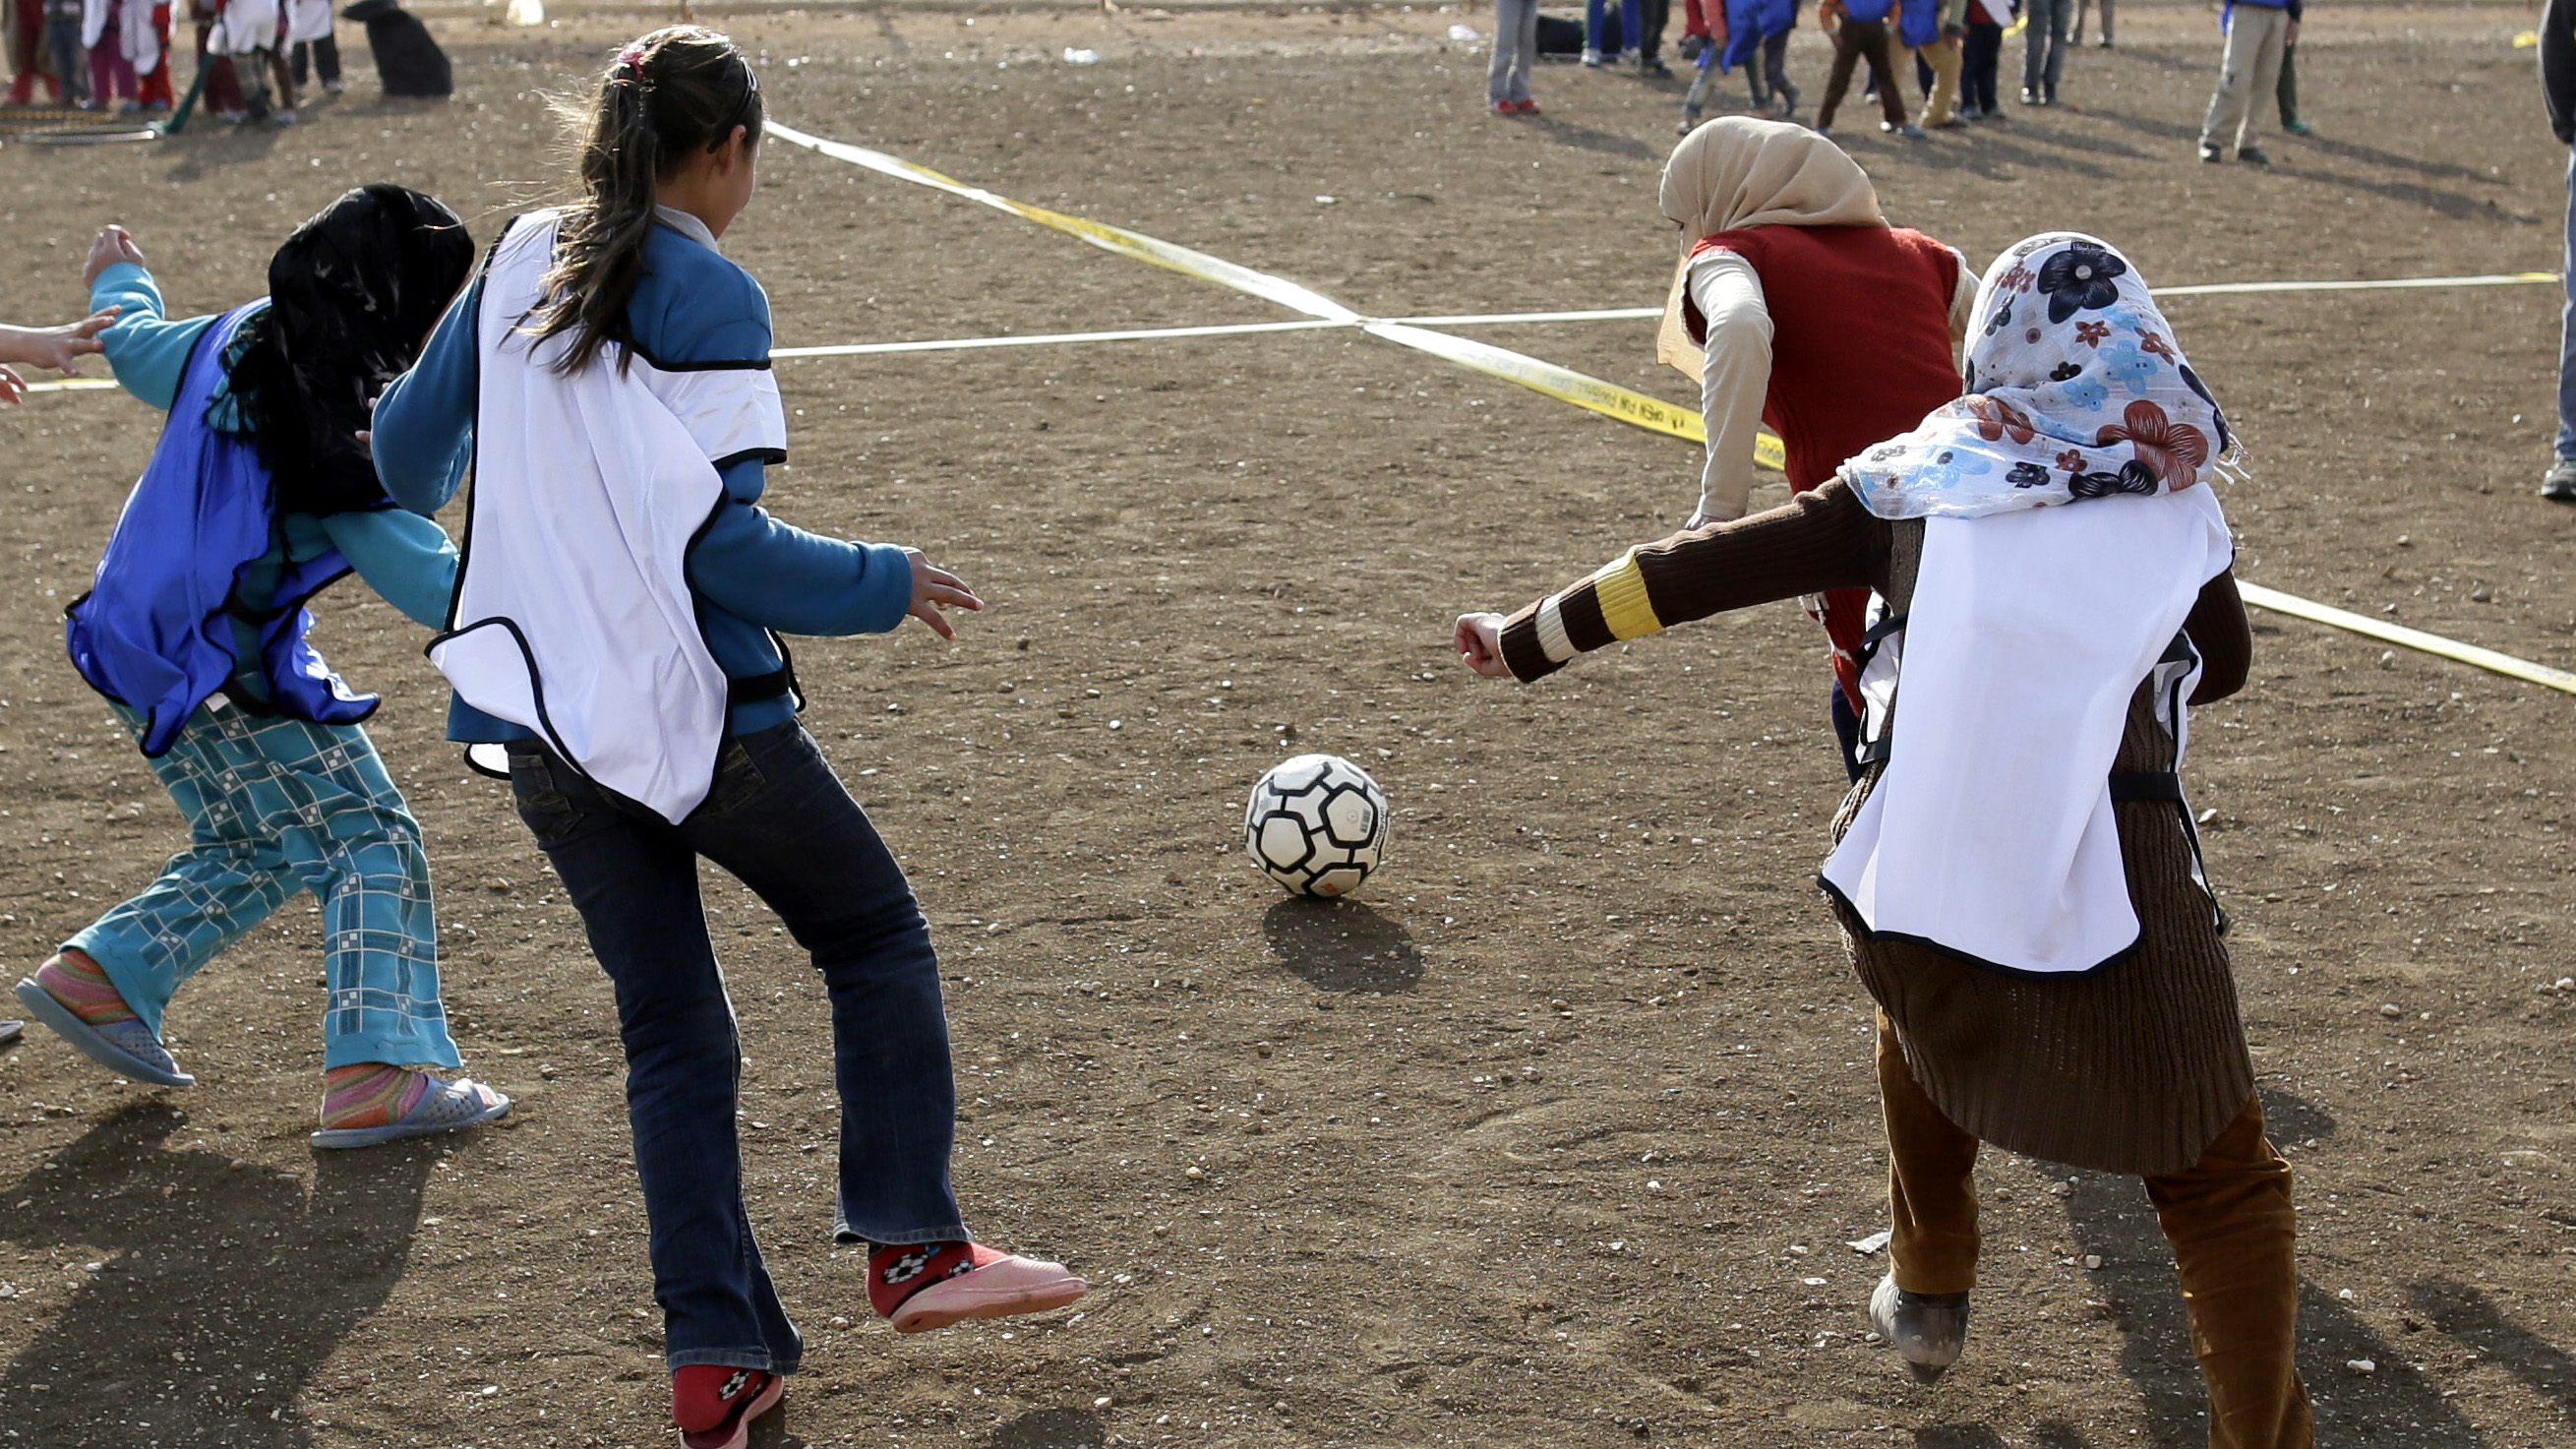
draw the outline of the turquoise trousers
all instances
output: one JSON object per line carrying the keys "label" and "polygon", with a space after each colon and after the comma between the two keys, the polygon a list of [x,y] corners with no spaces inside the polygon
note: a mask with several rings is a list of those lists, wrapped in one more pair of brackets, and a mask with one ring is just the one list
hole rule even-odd
{"label": "turquoise trousers", "polygon": [[[190,843],[143,892],[117,906],[65,944],[95,958],[127,1003],[158,1036],[164,1011],[179,987],[228,946],[305,889],[321,900],[328,995],[322,1019],[326,1068],[355,1063],[461,1066],[441,1005],[430,876],[420,831],[364,729],[249,714],[220,696],[197,709],[170,749],[151,764],[190,826]],[[110,707],[139,739],[144,719],[123,706]]]}

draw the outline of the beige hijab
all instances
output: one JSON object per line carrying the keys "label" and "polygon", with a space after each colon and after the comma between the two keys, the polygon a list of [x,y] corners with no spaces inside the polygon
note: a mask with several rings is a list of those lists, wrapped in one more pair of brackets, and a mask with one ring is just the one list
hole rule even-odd
{"label": "beige hijab", "polygon": [[1690,339],[1681,317],[1688,256],[1703,238],[1725,231],[1770,225],[1811,226],[1887,226],[1871,183],[1858,164],[1828,139],[1801,125],[1746,116],[1726,116],[1699,125],[1678,144],[1662,172],[1660,210],[1681,227],[1681,265],[1677,265],[1658,337],[1657,357],[1697,380],[1705,367],[1702,349]]}

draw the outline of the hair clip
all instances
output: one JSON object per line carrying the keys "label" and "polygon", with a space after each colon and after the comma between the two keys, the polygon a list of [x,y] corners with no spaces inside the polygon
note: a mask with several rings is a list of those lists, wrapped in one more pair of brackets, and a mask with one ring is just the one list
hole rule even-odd
{"label": "hair clip", "polygon": [[634,79],[641,82],[645,52],[644,41],[638,40],[628,44],[618,53],[615,68],[630,73]]}

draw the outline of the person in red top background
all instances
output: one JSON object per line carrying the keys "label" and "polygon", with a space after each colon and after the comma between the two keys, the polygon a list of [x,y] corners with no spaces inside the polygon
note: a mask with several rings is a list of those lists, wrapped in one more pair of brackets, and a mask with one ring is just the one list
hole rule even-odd
{"label": "person in red top background", "polygon": [[2002,120],[2005,116],[1999,106],[1997,94],[2002,38],[2013,9],[2007,0],[1970,0],[1964,41],[1962,86],[1965,103],[1960,114],[1969,119]]}
{"label": "person in red top background", "polygon": [[[1691,526],[1743,516],[1753,481],[1756,425],[1765,423],[1783,440],[1792,493],[1807,491],[1831,479],[1844,460],[1914,427],[1928,412],[1962,393],[1954,346],[1964,336],[1977,276],[1959,252],[1917,231],[1889,227],[1866,173],[1830,140],[1796,124],[1739,116],[1715,118],[1678,143],[1663,173],[1659,206],[1681,229],[1681,255],[1658,342],[1658,357],[1700,382],[1707,441],[1701,498]],[[1828,593],[1813,611],[1829,634],[1836,680],[1831,713],[1847,767],[1857,776],[1858,665],[1866,590]]]}

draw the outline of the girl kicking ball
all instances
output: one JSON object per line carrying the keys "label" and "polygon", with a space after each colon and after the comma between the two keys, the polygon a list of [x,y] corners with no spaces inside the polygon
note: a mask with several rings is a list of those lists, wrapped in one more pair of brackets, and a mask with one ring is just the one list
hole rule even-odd
{"label": "girl kicking ball", "polygon": [[1056,1308],[1087,1289],[1060,1264],[998,1252],[971,1240],[949,1182],[955,1096],[937,966],[926,923],[894,858],[799,724],[793,676],[775,632],[829,635],[889,632],[910,616],[953,638],[941,607],[981,608],[968,586],[907,548],[829,540],[779,523],[758,506],[765,466],[785,458],[786,425],[769,362],[769,305],[759,285],[718,247],[754,193],[763,108],[755,73],[726,36],[682,25],[628,44],[598,82],[580,152],[580,201],[512,219],[479,276],[375,414],[374,449],[396,497],[424,513],[446,504],[471,460],[470,539],[448,627],[429,651],[456,690],[451,737],[506,746],[517,805],[584,919],[595,955],[613,982],[628,1065],[628,1106],[681,1441],[692,1449],[739,1445],[799,1362],[802,1342],[770,1284],[743,1200],[736,1126],[738,1035],[698,895],[701,856],[735,875],[778,912],[823,977],[831,1008],[841,1125],[838,1224],[842,1239],[868,1243],[869,1299],[899,1332]]}
{"label": "girl kicking ball", "polygon": [[1991,266],[1977,295],[1965,397],[1844,463],[1838,478],[1781,508],[1641,547],[1510,618],[1474,613],[1457,620],[1457,648],[1478,673],[1537,680],[1589,650],[1729,609],[1856,585],[1878,595],[1862,669],[1864,769],[1840,813],[1821,880],[1880,1015],[1879,1075],[1891,1155],[1892,1270],[1868,1304],[1874,1325],[1922,1379],[1935,1378],[1963,1352],[1979,1242],[1972,1168],[1981,1143],[2080,1167],[2141,1176],[2173,1250],[2206,1385],[2214,1449],[2305,1449],[2314,1429],[2293,1354],[2298,1294],[2289,1167],[2267,1141],[2226,949],[2179,782],[2187,706],[2232,695],[2245,681],[2252,642],[2232,576],[2230,539],[2211,484],[2232,450],[2226,423],[2127,259],[2097,239],[2059,232],[2017,243]]}

